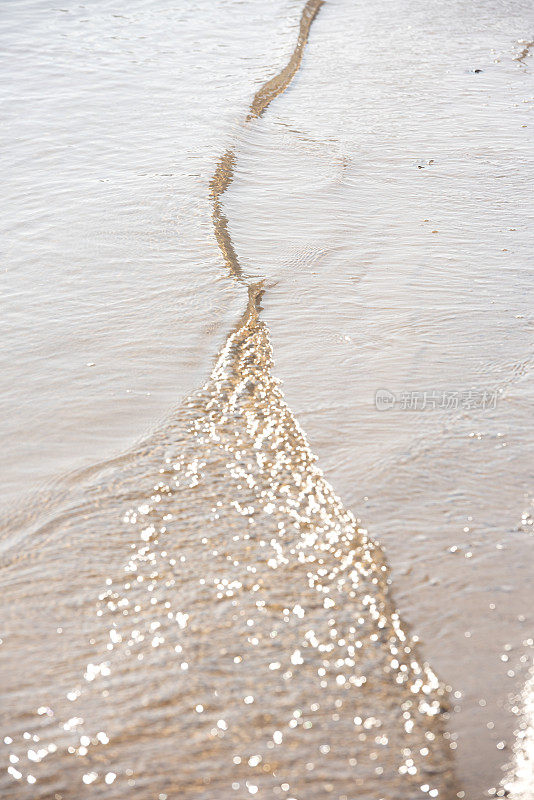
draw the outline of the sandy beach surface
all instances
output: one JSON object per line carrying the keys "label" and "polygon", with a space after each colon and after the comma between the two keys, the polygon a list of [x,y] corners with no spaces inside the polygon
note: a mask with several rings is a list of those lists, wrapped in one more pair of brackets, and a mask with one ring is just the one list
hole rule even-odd
{"label": "sandy beach surface", "polygon": [[4,608],[0,632],[0,795],[7,799],[268,800],[392,800],[534,798],[533,626],[534,490],[532,255],[534,251],[532,122],[534,13],[526,0],[363,2],[356,0],[199,0],[192,3],[22,0],[5,5],[1,16],[4,189],[0,396],[2,455],[0,582]]}

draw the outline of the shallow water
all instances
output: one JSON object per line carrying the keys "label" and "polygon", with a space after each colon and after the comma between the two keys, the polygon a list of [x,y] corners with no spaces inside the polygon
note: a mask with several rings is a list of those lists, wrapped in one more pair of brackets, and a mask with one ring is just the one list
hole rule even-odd
{"label": "shallow water", "polygon": [[[362,5],[332,0],[321,7],[305,47],[295,50],[302,4],[201,3],[189,8],[94,3],[60,9],[35,1],[5,8],[2,34],[9,56],[3,78],[9,127],[4,299],[3,416],[6,521],[1,542],[6,606],[2,649],[4,766],[15,759],[0,782],[5,797],[231,797],[262,796],[390,798],[492,796],[506,773],[514,798],[529,798],[528,764],[514,735],[529,704],[528,668],[532,663],[532,305],[529,295],[531,144],[527,113],[533,86],[529,52],[518,61],[534,23],[526,3]],[[286,74],[261,106],[261,88],[292,58],[296,76]],[[208,383],[168,415],[165,411],[203,382],[217,348],[221,351]],[[377,389],[395,394],[394,408],[376,408]],[[516,760],[527,777],[513,781]]]}

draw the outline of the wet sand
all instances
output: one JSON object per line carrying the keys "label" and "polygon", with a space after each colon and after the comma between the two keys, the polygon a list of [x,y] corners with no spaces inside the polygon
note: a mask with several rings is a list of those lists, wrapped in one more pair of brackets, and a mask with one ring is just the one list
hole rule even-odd
{"label": "wet sand", "polygon": [[[31,460],[14,459],[13,485],[27,473],[26,499],[5,516],[2,538],[2,584],[7,609],[2,636],[4,772],[0,782],[5,797],[287,797],[388,798],[505,796],[529,800],[529,738],[512,734],[528,718],[531,653],[531,460],[528,307],[524,291],[529,234],[513,161],[525,152],[521,100],[529,77],[528,52],[514,51],[487,64],[489,49],[523,22],[521,5],[506,15],[488,3],[480,12],[459,8],[462,24],[413,4],[407,13],[390,4],[389,28],[380,21],[383,12],[311,0],[302,8],[293,3],[267,22],[283,34],[277,56],[246,106],[238,101],[217,156],[214,137],[196,154],[194,126],[184,126],[185,168],[204,157],[201,171],[191,174],[193,206],[187,208],[182,175],[174,200],[183,215],[182,251],[171,267],[169,246],[178,232],[170,219],[138,288],[166,263],[144,311],[156,327],[175,314],[169,279],[190,274],[189,253],[196,263],[195,283],[177,282],[187,300],[177,330],[186,334],[182,346],[153,336],[128,287],[116,311],[133,303],[133,316],[108,341],[107,374],[138,361],[150,399],[160,362],[161,387],[152,409],[208,373],[209,346],[221,345],[210,379],[122,455],[96,462],[84,444],[86,466],[33,493]],[[77,401],[66,408],[63,445],[91,438],[82,383]],[[477,43],[485,69],[441,66],[463,52],[464,38]],[[430,57],[438,92],[424,95],[411,56]],[[191,24],[191,66],[196,69],[195,27],[211,21],[209,7],[173,31],[186,42]],[[389,36],[398,45],[387,66],[392,82],[368,69]],[[80,32],[108,31],[110,22],[97,7],[75,20]],[[109,397],[96,403],[116,441],[127,435],[114,420]],[[490,117],[497,119],[492,142],[465,154]],[[261,9],[252,10],[242,28],[260,40]],[[374,402],[377,389],[396,397],[395,408],[382,412]],[[231,46],[236,24],[229,9],[227,39],[214,33],[214,61],[222,40]],[[113,259],[108,272],[128,286],[133,273]],[[442,25],[442,53],[427,47]],[[11,232],[20,268],[28,255]],[[58,451],[53,449],[46,469],[57,475]],[[40,454],[44,440],[37,417],[34,444]],[[168,383],[175,357],[186,369]],[[147,408],[139,405],[131,418],[150,420]],[[74,298],[87,300],[73,271]],[[424,409],[405,398],[433,396]],[[471,205],[477,212],[466,227],[459,223]],[[145,338],[131,344],[131,320]],[[83,419],[81,439],[65,433]],[[153,172],[162,197],[167,175]],[[90,313],[84,335],[89,343],[95,318]],[[90,372],[99,367],[97,354],[83,365]],[[26,6],[35,21],[45,7]],[[19,378],[7,402],[26,387]],[[419,156],[407,157],[415,134]],[[198,108],[211,135],[209,111]],[[46,240],[53,228],[46,225],[36,234]],[[34,408],[47,409],[38,389]],[[490,347],[487,330],[501,331]],[[8,436],[21,435],[18,419]],[[411,112],[400,102],[406,90]]]}

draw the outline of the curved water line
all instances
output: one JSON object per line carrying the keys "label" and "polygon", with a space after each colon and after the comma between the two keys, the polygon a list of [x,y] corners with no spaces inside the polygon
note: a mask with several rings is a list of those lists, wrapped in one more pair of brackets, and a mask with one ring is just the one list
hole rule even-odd
{"label": "curved water line", "polygon": [[[248,286],[248,283],[244,275],[228,229],[228,220],[223,211],[221,199],[233,179],[236,161],[235,147],[227,149],[219,159],[209,185],[212,204],[212,218],[215,236],[226,266],[231,277]],[[279,73],[265,83],[254,96],[244,123],[260,117],[265,111],[274,98],[283,93],[292,81],[300,66],[311,26],[325,0],[308,0],[304,7],[300,18],[298,39],[287,63]]]}

